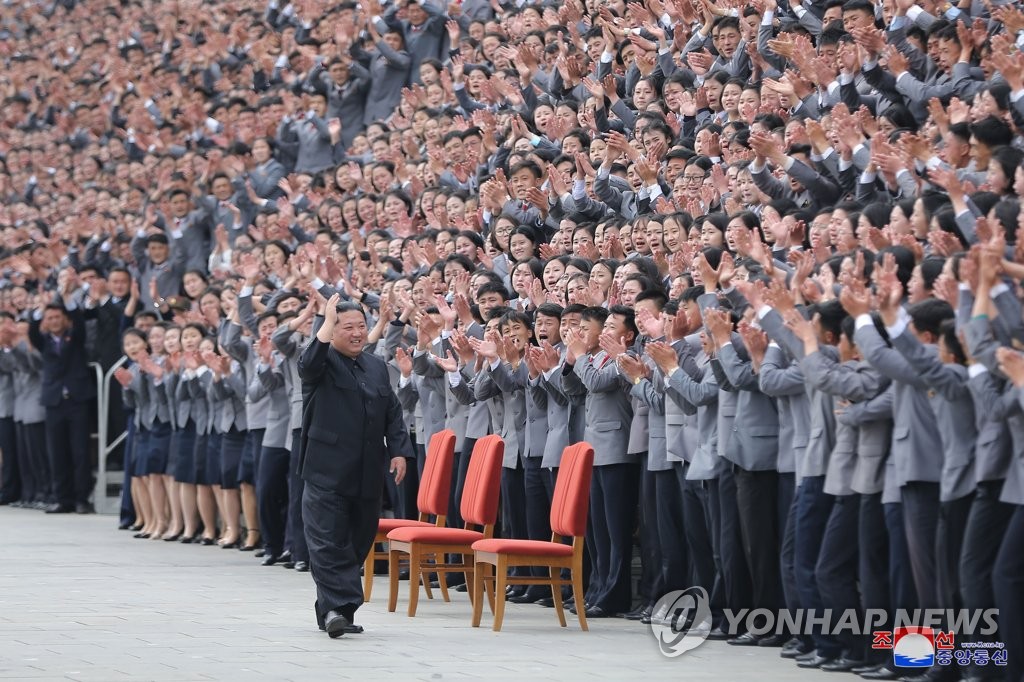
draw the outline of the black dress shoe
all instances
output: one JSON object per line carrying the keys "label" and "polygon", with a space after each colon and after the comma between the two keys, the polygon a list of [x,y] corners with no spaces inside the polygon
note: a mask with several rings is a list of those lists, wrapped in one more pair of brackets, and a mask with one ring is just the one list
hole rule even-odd
{"label": "black dress shoe", "polygon": [[554,600],[550,597],[544,597],[536,601],[536,603],[547,608],[554,608]]}
{"label": "black dress shoe", "polygon": [[80,514],[96,514],[95,509],[91,503],[86,502],[84,503],[77,503],[75,506],[75,513]]}
{"label": "black dress shoe", "polygon": [[642,605],[622,615],[624,619],[636,621],[641,620],[645,615],[649,617],[650,614],[653,610],[650,605]]}
{"label": "black dress shoe", "polygon": [[241,549],[240,540],[235,540],[234,542],[220,545],[222,549]]}
{"label": "black dress shoe", "polygon": [[265,555],[261,564],[263,566],[272,566],[283,561],[284,561],[284,555],[275,555],[269,552],[265,554]]}
{"label": "black dress shoe", "polygon": [[456,592],[459,592],[464,593],[468,592],[468,587],[466,583],[461,583],[454,588]]}
{"label": "black dress shoe", "polygon": [[875,680],[898,680],[901,676],[901,674],[884,666],[872,671],[859,674],[862,679]]}
{"label": "black dress shoe", "polygon": [[401,569],[399,572],[399,580],[401,581],[410,579],[410,573],[408,569]]}
{"label": "black dress shoe", "polygon": [[[123,531],[130,530],[137,530],[133,529],[131,523],[124,522],[126,523],[120,523],[117,529]],[[0,502],[0,506],[4,506],[5,503]]]}
{"label": "black dress shoe", "polygon": [[308,562],[304,561],[297,561],[294,566],[295,572],[309,572],[310,570]]}
{"label": "black dress shoe", "polygon": [[543,598],[543,593],[539,591],[533,591],[527,590],[526,592],[518,596],[508,598],[507,601],[518,604],[531,604],[536,602]]}
{"label": "black dress shoe", "polygon": [[758,638],[753,634],[748,632],[733,638],[726,640],[728,644],[736,646],[757,646]]}
{"label": "black dress shoe", "polygon": [[264,548],[255,552],[254,557],[257,558],[262,558],[266,556],[268,551]]}
{"label": "black dress shoe", "polygon": [[813,647],[810,646],[801,641],[797,640],[795,644],[787,643],[780,652],[780,657],[791,659],[795,659],[799,657],[807,654],[813,651]]}
{"label": "black dress shoe", "polygon": [[345,634],[346,630],[352,626],[351,621],[345,616],[339,612],[333,610],[324,615],[324,628],[330,638],[337,638]]}
{"label": "black dress shoe", "polygon": [[609,613],[599,606],[591,606],[586,609],[584,613],[586,618],[590,619],[593,618],[607,618],[612,616]]}
{"label": "black dress shoe", "polygon": [[876,663],[866,663],[858,667],[851,668],[849,672],[859,675],[862,675],[863,673],[876,671],[884,666],[884,664]]}
{"label": "black dress shoe", "polygon": [[773,635],[769,635],[759,638],[757,644],[760,647],[783,647],[787,641],[785,636],[780,634],[775,634]]}
{"label": "black dress shoe", "polygon": [[820,668],[825,664],[833,662],[838,659],[834,657],[826,656],[815,653],[812,657],[804,660],[797,659],[797,663],[798,667],[808,669],[815,669]]}
{"label": "black dress shoe", "polygon": [[171,542],[178,541],[181,537],[181,533],[179,533],[168,537],[162,538],[164,541]]}
{"label": "black dress shoe", "polygon": [[69,505],[63,505],[58,503],[49,506],[45,509],[45,513],[50,514],[62,514],[73,513],[75,510],[73,506]]}
{"label": "black dress shoe", "polygon": [[859,667],[863,666],[865,662],[862,660],[855,660],[845,657],[841,657],[831,662],[822,665],[821,670],[829,672],[847,672]]}
{"label": "black dress shoe", "polygon": [[243,552],[252,552],[256,550],[258,546],[256,545],[241,545],[238,549]]}
{"label": "black dress shoe", "polygon": [[712,629],[709,633],[707,639],[717,641],[726,641],[732,638],[729,634],[722,630],[720,626]]}
{"label": "black dress shoe", "polygon": [[961,679],[956,666],[941,666],[935,665],[922,674],[905,674],[900,678],[901,682],[905,681],[910,682],[956,682]]}
{"label": "black dress shoe", "polygon": [[509,586],[506,591],[506,600],[511,601],[522,596],[526,593],[526,588],[523,586]]}
{"label": "black dress shoe", "polygon": [[136,532],[140,531],[143,527],[143,524],[134,524],[136,525],[131,525],[129,529]]}
{"label": "black dress shoe", "polygon": [[289,558],[287,558],[280,563],[281,566],[286,569],[294,569],[295,565],[295,562]]}
{"label": "black dress shoe", "polygon": [[147,539],[151,537],[150,533],[146,533],[141,532],[134,534],[133,537],[139,539]]}

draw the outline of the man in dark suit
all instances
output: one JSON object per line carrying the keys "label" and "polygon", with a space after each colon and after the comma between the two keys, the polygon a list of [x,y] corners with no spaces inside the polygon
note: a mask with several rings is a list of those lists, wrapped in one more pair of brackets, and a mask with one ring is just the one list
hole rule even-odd
{"label": "man in dark suit", "polygon": [[353,624],[354,614],[364,600],[359,570],[372,545],[377,530],[386,470],[394,473],[396,484],[404,478],[406,457],[413,453],[400,404],[391,387],[387,366],[382,359],[363,350],[368,338],[365,316],[357,304],[347,303],[339,306],[340,295],[334,294],[314,321],[313,337],[299,358],[299,375],[303,383],[304,406],[299,470],[305,482],[302,509],[312,574],[317,587],[316,617],[320,626],[332,639],[349,632],[362,632],[362,628]]}
{"label": "man in dark suit", "polygon": [[92,486],[89,457],[89,401],[95,396],[95,387],[90,375],[87,356],[85,319],[82,311],[76,307],[67,308],[55,302],[35,312],[29,328],[29,338],[33,346],[40,351],[44,359],[42,401],[46,409],[47,447],[57,502],[48,509],[47,513],[91,513],[93,509],[89,501]]}

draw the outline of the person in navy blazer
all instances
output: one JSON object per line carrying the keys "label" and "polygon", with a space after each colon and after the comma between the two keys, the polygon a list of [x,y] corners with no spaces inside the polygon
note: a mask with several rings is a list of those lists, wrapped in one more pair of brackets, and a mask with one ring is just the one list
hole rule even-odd
{"label": "person in navy blazer", "polygon": [[89,457],[89,403],[95,396],[95,384],[90,374],[86,346],[86,326],[83,311],[71,304],[52,303],[34,313],[29,329],[29,341],[43,356],[43,371],[41,401],[46,410],[47,448],[57,502],[48,509],[48,513],[92,512],[89,501],[92,485]]}

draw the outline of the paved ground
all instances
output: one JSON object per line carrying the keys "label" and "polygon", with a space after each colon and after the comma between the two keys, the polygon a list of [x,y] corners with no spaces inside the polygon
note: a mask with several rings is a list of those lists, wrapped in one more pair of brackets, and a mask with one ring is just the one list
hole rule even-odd
{"label": "paved ground", "polygon": [[358,612],[366,633],[330,640],[316,628],[312,612],[314,589],[309,575],[258,564],[251,554],[200,546],[138,540],[116,529],[116,516],[55,516],[3,507],[0,512],[0,679],[137,680],[258,680],[399,679],[406,680],[503,679],[669,679],[741,681],[745,680],[819,680],[826,674],[800,670],[778,657],[777,650],[741,649],[710,641],[676,659],[663,658],[648,628],[621,620],[593,620],[590,633],[582,633],[573,619],[561,630],[552,610],[534,605],[509,605],[502,633],[471,628],[467,595],[455,593],[451,604],[421,598],[419,615],[411,620],[404,615],[404,592],[397,613],[386,613],[386,581],[378,576],[373,601]]}

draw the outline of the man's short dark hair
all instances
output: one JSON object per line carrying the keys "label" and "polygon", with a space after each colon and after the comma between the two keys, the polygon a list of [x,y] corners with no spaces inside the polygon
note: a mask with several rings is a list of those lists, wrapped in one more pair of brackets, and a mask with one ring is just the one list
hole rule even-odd
{"label": "man's short dark hair", "polygon": [[489,293],[500,293],[505,301],[509,300],[510,296],[508,291],[504,284],[500,284],[495,282],[487,282],[479,287],[476,296],[477,300],[481,295]]}

